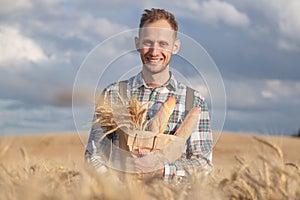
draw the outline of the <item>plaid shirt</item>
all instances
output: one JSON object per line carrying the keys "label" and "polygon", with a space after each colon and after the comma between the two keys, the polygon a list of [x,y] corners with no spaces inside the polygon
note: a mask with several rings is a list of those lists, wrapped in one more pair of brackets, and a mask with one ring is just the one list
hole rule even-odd
{"label": "plaid shirt", "polygon": [[[193,92],[195,97],[193,107],[201,107],[201,114],[194,132],[191,135],[187,141],[180,158],[174,162],[170,163],[164,162],[164,180],[171,183],[183,181],[185,179],[190,175],[203,174],[202,171],[210,172],[212,169],[212,133],[210,127],[210,122],[207,104],[197,91]],[[166,101],[168,97],[173,96],[176,98],[176,105],[174,110],[169,119],[165,134],[174,134],[183,121],[186,115],[185,107],[186,93],[186,86],[178,82],[172,74],[170,80],[164,85],[157,88],[151,88],[146,85],[142,77],[142,72],[128,80],[127,95],[128,97],[133,96],[142,104],[150,101],[150,107],[147,114],[147,118],[150,119],[155,115],[161,105]],[[100,138],[104,131],[97,124],[92,127],[86,151],[86,158],[91,161],[102,167],[98,161],[104,159],[99,157],[99,148],[103,149],[103,145],[98,144]],[[113,103],[119,101],[118,93],[119,91],[119,84],[115,83],[104,89],[104,98],[107,99]],[[114,144],[118,145],[118,140],[117,133],[112,137]]]}

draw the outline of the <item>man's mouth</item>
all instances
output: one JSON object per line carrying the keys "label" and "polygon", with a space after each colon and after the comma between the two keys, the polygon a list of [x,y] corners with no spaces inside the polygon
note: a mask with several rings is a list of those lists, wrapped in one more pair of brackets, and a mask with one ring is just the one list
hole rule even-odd
{"label": "man's mouth", "polygon": [[147,63],[150,64],[155,64],[153,65],[157,64],[161,64],[161,63],[163,60],[163,58],[147,58]]}

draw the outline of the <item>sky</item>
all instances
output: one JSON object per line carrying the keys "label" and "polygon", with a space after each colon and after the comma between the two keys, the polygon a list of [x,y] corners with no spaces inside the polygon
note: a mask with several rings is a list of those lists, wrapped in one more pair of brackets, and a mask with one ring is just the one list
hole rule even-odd
{"label": "sky", "polygon": [[[286,135],[297,134],[300,124],[300,12],[300,0],[246,0],[242,1],[234,0],[221,1],[217,0],[206,1],[187,0],[183,1],[174,0],[170,5],[169,1],[139,1],[124,1],[118,0],[106,1],[24,0],[2,0],[0,10],[0,135],[64,132],[74,132],[79,127],[74,118],[74,109],[72,109],[72,94],[77,76],[91,51],[113,36],[137,28],[141,14],[145,8],[162,8],[172,12],[176,17],[179,24],[179,32],[187,35],[202,46],[214,62],[222,78],[226,95],[226,114],[223,131],[246,132],[274,135]],[[114,42],[114,48],[105,48],[105,53],[116,53],[126,44],[133,44],[133,38]],[[93,114],[89,111],[81,116],[87,130]],[[94,87],[87,81],[81,89],[81,101],[85,100],[85,88]],[[137,54],[132,50],[129,56],[136,65]],[[107,77],[114,78],[114,72],[106,71]],[[92,106],[93,102],[89,100],[88,105]],[[81,112],[84,106],[76,111]],[[87,73],[86,80],[90,78]],[[92,68],[98,73],[97,68]]]}

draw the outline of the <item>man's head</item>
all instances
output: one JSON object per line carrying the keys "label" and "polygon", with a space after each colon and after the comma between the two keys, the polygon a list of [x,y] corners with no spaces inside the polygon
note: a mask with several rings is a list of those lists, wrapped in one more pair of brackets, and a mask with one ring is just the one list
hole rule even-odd
{"label": "man's head", "polygon": [[162,9],[156,9],[152,8],[151,10],[145,10],[141,18],[139,28],[139,37],[135,38],[136,49],[140,53],[141,59],[144,65],[144,70],[146,70],[152,74],[160,73],[164,71],[168,71],[168,67],[171,59],[172,54],[176,54],[178,52],[180,45],[180,41],[176,39],[178,25],[175,19],[174,15]]}
{"label": "man's head", "polygon": [[[163,9],[156,9],[152,8],[151,10],[145,9],[140,20],[139,28],[142,29],[146,23],[150,23],[155,22],[159,20],[166,20],[170,25],[174,31],[175,34],[177,34],[178,28],[178,24],[173,14]],[[175,36],[176,38],[176,35]]]}

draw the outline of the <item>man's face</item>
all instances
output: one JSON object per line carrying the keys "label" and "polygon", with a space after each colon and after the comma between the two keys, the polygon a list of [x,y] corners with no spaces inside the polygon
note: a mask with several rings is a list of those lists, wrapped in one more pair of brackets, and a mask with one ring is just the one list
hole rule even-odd
{"label": "man's face", "polygon": [[135,38],[136,47],[140,54],[141,59],[143,63],[144,69],[154,74],[159,73],[167,69],[168,66],[171,59],[171,55],[178,52],[180,43],[179,40],[175,40],[175,32],[170,25],[166,20],[159,20],[151,23],[146,23],[139,33],[139,38]]}

